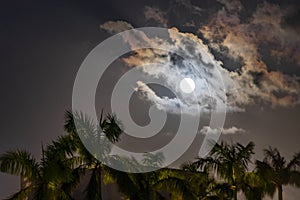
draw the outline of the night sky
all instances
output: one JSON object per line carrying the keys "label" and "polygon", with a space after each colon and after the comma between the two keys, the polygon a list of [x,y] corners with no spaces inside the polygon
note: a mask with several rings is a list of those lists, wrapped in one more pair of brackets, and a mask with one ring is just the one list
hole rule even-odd
{"label": "night sky", "polygon": [[[1,92],[1,128],[0,153],[16,149],[27,149],[40,159],[41,144],[47,144],[63,133],[64,112],[72,107],[72,90],[77,71],[84,59],[94,47],[114,33],[126,30],[126,26],[135,28],[149,26],[155,26],[169,28],[176,27],[179,32],[192,34],[198,37],[208,48],[215,59],[222,62],[222,66],[234,80],[232,84],[237,86],[238,92],[228,95],[232,99],[221,139],[230,142],[239,142],[245,144],[252,140],[256,143],[254,159],[262,159],[262,150],[270,145],[278,148],[288,160],[300,149],[300,2],[296,0],[278,1],[215,0],[191,1],[186,0],[154,1],[122,1],[112,0],[103,2],[94,0],[80,1],[63,0],[41,1],[2,1],[0,8],[1,30],[0,34]],[[96,97],[98,110],[104,107],[105,111],[110,111],[108,101],[113,84],[129,65],[135,65],[138,59],[143,60],[143,51],[135,59],[119,60],[112,64],[106,74],[106,85],[99,87]],[[0,173],[0,199],[18,190],[20,178]],[[134,120],[141,124],[147,122],[148,118],[145,110],[149,103],[156,103],[153,99],[144,100],[136,97],[135,103],[137,112]],[[300,189],[285,188],[285,198],[291,200],[300,198]],[[155,91],[158,96],[171,95],[163,89],[153,86],[149,88],[140,88],[144,92]],[[177,119],[176,113],[171,113],[171,125],[164,130],[172,135],[174,131],[172,125]],[[131,142],[125,138],[121,142],[121,146]],[[188,153],[196,152],[193,145]]]}

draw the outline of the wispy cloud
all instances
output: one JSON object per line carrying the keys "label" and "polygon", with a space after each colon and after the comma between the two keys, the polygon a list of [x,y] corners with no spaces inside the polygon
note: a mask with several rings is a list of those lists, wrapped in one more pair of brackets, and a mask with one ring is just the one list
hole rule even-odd
{"label": "wispy cloud", "polygon": [[107,21],[109,22],[105,22],[105,23],[100,25],[100,28],[107,31],[108,32],[112,34],[114,34],[127,30],[131,29],[134,27],[131,24],[125,21]]}
{"label": "wispy cloud", "polygon": [[[172,20],[176,20],[179,24],[184,18],[191,17],[187,15],[200,16],[202,16],[203,12],[203,9],[198,6],[193,4],[190,0],[170,0],[168,9],[164,10],[154,6],[145,6],[144,11],[144,15],[146,24],[149,24],[146,22],[156,22],[150,25],[152,25],[162,27],[169,27],[169,24],[174,24],[169,22],[169,18],[172,23]],[[182,25],[184,26],[189,27],[193,26],[195,22],[191,20],[192,21],[186,22]]]}
{"label": "wispy cloud", "polygon": [[[225,128],[222,130],[222,134],[224,135],[228,135],[239,134],[245,133],[245,130],[241,128],[235,127],[237,126],[233,126],[229,128]],[[200,133],[205,135],[208,134],[219,134],[219,133],[218,129],[214,129],[208,126],[204,126],[200,131]]]}
{"label": "wispy cloud", "polygon": [[147,21],[152,20],[153,20],[159,24],[156,24],[160,26],[167,27],[168,25],[168,20],[166,18],[166,12],[161,11],[159,8],[155,7],[146,6],[144,10],[144,14],[145,18]]}

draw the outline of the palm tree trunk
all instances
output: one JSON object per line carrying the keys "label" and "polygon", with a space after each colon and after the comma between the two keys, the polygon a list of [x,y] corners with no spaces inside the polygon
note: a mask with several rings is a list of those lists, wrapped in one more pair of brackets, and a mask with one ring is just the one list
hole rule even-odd
{"label": "palm tree trunk", "polygon": [[278,200],[283,200],[283,192],[282,185],[278,185]]}
{"label": "palm tree trunk", "polygon": [[[233,192],[233,200],[237,200],[238,199],[237,196],[238,192],[237,185],[235,182],[232,186]],[[234,178],[233,181],[235,181]]]}
{"label": "palm tree trunk", "polygon": [[237,197],[237,192],[238,194],[237,190],[234,190],[234,200],[235,200],[239,199]]}

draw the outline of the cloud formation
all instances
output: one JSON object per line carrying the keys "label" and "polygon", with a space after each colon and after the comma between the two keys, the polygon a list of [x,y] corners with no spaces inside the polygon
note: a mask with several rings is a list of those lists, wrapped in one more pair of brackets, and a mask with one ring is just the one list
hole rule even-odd
{"label": "cloud formation", "polygon": [[[235,127],[237,126],[233,126],[229,128],[223,128],[222,133],[224,135],[229,135],[245,133],[245,130],[241,128]],[[219,133],[218,129],[214,129],[208,126],[204,126],[199,132],[204,135],[205,135],[209,133],[210,134],[219,134]]]}
{"label": "cloud formation", "polygon": [[[123,60],[129,67],[139,67],[146,75],[156,78],[163,79],[166,83],[176,94],[176,98],[162,97],[157,95],[154,91],[141,81],[137,84],[136,91],[140,93],[142,97],[164,109],[174,112],[180,108],[187,108],[191,111],[199,105],[203,111],[216,110],[221,102],[226,102],[228,112],[239,112],[244,110],[245,106],[259,103],[272,106],[292,106],[300,104],[300,92],[299,77],[288,75],[277,70],[273,70],[264,62],[260,50],[262,44],[271,44],[270,56],[277,56],[278,62],[289,54],[293,61],[298,62],[300,51],[298,50],[300,43],[299,35],[294,31],[285,27],[281,24],[288,12],[280,10],[276,5],[268,3],[259,4],[256,10],[248,20],[240,19],[240,12],[244,9],[241,3],[237,0],[228,1],[218,0],[219,3],[223,4],[223,8],[219,10],[209,19],[205,25],[200,26],[198,30],[208,42],[208,47],[197,35],[190,33],[184,33],[175,28],[170,29],[169,33],[170,41],[157,38],[150,38],[141,32],[134,35],[122,38],[133,48],[139,42],[143,42],[168,49],[168,53],[158,49],[140,49]],[[195,92],[197,99],[184,95],[178,86],[178,76],[192,77],[196,84]],[[241,68],[231,72],[221,61],[217,61],[209,49],[219,52],[222,55],[242,64]],[[145,7],[145,17],[151,20],[150,13],[158,23],[168,23],[165,19],[165,12],[149,7]],[[118,21],[117,25],[112,22],[104,23],[101,27],[110,32],[118,31],[122,28],[131,28],[130,23]],[[220,81],[218,74],[222,75],[224,87]],[[226,98],[221,97],[225,91]],[[184,59],[177,55],[185,55]],[[209,93],[208,85],[213,93]],[[199,8],[197,12],[203,11]]]}
{"label": "cloud formation", "polygon": [[199,32],[209,41],[209,47],[235,60],[242,59],[242,69],[231,72],[231,76],[236,82],[241,89],[235,94],[229,97],[242,104],[266,103],[275,106],[289,106],[299,104],[299,93],[300,89],[298,80],[295,77],[284,74],[279,71],[271,71],[263,59],[259,50],[262,44],[267,44],[272,47],[270,52],[273,56],[277,56],[278,60],[290,58],[299,63],[299,52],[300,38],[294,33],[282,27],[281,22],[287,11],[283,11],[277,6],[266,2],[259,5],[251,18],[250,22],[242,22],[238,14],[241,9],[240,5],[236,4],[236,8],[228,8],[228,5],[224,3],[227,9],[220,10],[212,16],[207,25],[199,28]]}
{"label": "cloud formation", "polygon": [[[208,48],[199,38],[192,34],[188,33],[182,33],[174,28],[168,31],[170,41],[165,38],[150,38],[140,31],[136,31],[136,34],[123,36],[123,40],[127,42],[133,50],[141,42],[161,48],[159,49],[143,49],[135,50],[135,53],[122,60],[130,67],[138,67],[148,76],[154,78],[163,79],[167,88],[174,92],[176,98],[158,97],[154,91],[141,81],[137,83],[136,91],[147,100],[155,104],[161,109],[165,109],[170,112],[181,112],[182,109],[190,113],[196,112],[199,108],[203,111],[209,111],[213,110],[226,111],[223,106],[226,101],[225,88],[232,84],[228,71],[221,67],[221,63],[215,60],[213,55],[209,52]],[[187,94],[182,91],[179,85],[181,80],[187,77],[193,79],[195,83],[196,87],[193,94]],[[225,83],[225,86],[220,80],[221,74]]]}
{"label": "cloud formation", "polygon": [[123,31],[128,30],[133,28],[133,26],[127,22],[123,21],[109,21],[105,23],[100,25],[100,28],[105,30],[111,34],[116,34]]}
{"label": "cloud formation", "polygon": [[[144,11],[144,21],[145,21],[147,25],[149,22],[156,22],[156,25],[155,23],[151,23],[151,26],[166,27],[170,27],[169,25],[174,23],[183,24],[183,26],[187,27],[191,27],[195,26],[195,22],[193,20],[194,16],[198,17],[203,15],[203,9],[198,6],[193,4],[190,0],[172,0],[170,1],[169,2],[169,6],[167,10],[163,10],[157,7],[153,6],[145,6]],[[187,17],[191,20],[188,22],[184,21]]]}
{"label": "cloud formation", "polygon": [[153,20],[158,23],[158,25],[162,26],[163,27],[167,27],[168,25],[168,21],[165,16],[166,14],[166,13],[161,11],[159,8],[155,7],[146,6],[144,10],[144,14],[145,18],[147,21],[152,20]]}

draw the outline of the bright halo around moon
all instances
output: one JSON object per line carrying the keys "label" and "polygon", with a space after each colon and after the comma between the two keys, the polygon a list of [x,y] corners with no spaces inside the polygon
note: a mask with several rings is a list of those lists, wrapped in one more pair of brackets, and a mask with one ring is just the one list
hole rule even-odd
{"label": "bright halo around moon", "polygon": [[190,78],[185,78],[181,80],[180,85],[180,89],[185,93],[192,93],[194,91],[195,87],[195,82]]}

